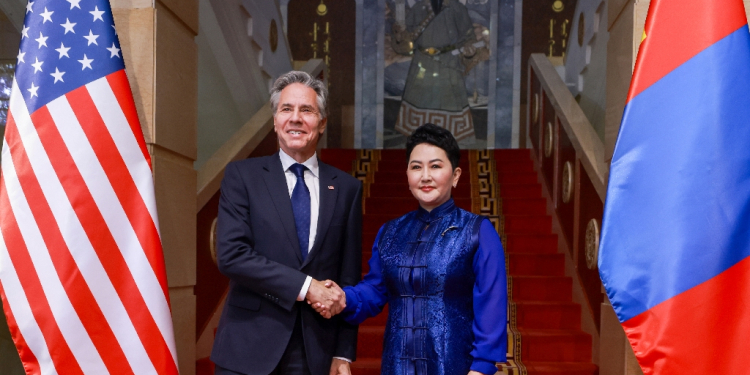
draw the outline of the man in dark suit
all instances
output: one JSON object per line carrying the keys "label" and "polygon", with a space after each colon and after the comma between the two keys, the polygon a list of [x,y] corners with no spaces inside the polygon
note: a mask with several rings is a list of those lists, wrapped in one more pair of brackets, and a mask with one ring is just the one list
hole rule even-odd
{"label": "man in dark suit", "polygon": [[293,71],[278,78],[271,92],[271,104],[274,111],[274,129],[279,139],[280,151],[271,156],[242,160],[228,164],[221,188],[217,229],[218,235],[217,261],[220,271],[231,279],[230,288],[215,338],[211,359],[216,365],[216,374],[304,374],[309,375],[350,374],[348,362],[355,359],[357,327],[349,325],[337,317],[326,319],[311,309],[309,303],[322,303],[335,313],[345,306],[345,297],[338,286],[326,287],[327,279],[343,286],[356,284],[361,276],[361,183],[351,176],[318,160],[316,150],[318,139],[325,130],[327,91],[323,83],[302,72]]}

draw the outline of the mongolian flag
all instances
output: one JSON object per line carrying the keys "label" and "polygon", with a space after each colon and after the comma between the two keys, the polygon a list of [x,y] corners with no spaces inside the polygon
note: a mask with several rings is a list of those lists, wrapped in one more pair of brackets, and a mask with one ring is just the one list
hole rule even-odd
{"label": "mongolian flag", "polygon": [[607,293],[645,374],[748,374],[747,354],[750,350],[750,169],[750,36],[742,0],[652,0],[611,166],[603,223],[599,262],[600,274]]}
{"label": "mongolian flag", "polygon": [[0,295],[14,342],[27,374],[177,374],[177,363],[163,254],[160,241],[150,160],[125,72],[122,53],[108,0],[31,0],[27,4],[2,150],[2,177],[0,181]]}

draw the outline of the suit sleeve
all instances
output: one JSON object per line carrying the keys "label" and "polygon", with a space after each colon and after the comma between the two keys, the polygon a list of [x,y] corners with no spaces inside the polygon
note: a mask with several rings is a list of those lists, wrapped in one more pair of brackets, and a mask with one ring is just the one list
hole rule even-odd
{"label": "suit sleeve", "polygon": [[[356,285],[361,278],[361,259],[362,253],[361,249],[362,241],[362,184],[357,180],[356,192],[352,201],[350,203],[350,209],[347,222],[346,236],[343,242],[342,258],[340,276],[340,285],[342,288],[348,286]],[[347,323],[341,320],[339,326],[339,330],[336,350],[333,356],[356,360],[356,350],[358,326]]]}
{"label": "suit sleeve", "polygon": [[217,253],[217,261],[220,272],[228,277],[234,282],[278,304],[287,310],[291,310],[304,283],[307,275],[297,270],[282,264],[270,260],[258,253],[254,247],[255,242],[249,221],[249,215],[266,214],[250,212],[249,193],[236,163],[231,163],[227,166],[222,183],[218,214],[217,233],[218,240]]}

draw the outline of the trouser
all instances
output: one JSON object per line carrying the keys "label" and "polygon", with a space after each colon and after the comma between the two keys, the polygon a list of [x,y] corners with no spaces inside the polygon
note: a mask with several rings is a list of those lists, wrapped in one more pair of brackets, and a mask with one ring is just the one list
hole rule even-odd
{"label": "trouser", "polygon": [[[276,367],[269,375],[310,375],[310,372],[307,361],[302,334],[301,321],[301,316],[298,315],[292,335],[279,363]],[[220,367],[216,365],[214,375],[244,375],[244,374]]]}

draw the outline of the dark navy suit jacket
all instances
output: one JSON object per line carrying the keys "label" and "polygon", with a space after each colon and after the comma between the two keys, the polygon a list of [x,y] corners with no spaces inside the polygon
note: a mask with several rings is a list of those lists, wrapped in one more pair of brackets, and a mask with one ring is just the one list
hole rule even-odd
{"label": "dark navy suit jacket", "polygon": [[347,324],[339,317],[324,319],[305,302],[295,301],[308,274],[318,280],[334,279],[341,287],[357,284],[361,277],[361,254],[362,186],[359,180],[327,164],[319,162],[320,204],[317,232],[314,244],[306,260],[302,261],[288,188],[278,153],[270,156],[237,161],[227,165],[221,187],[217,229],[217,260],[220,271],[230,278],[229,292],[215,338],[211,359],[218,366],[245,374],[269,374],[279,362],[291,336],[297,317],[301,315],[302,330],[308,362],[312,375],[328,375],[333,356],[355,359],[357,326]]}

